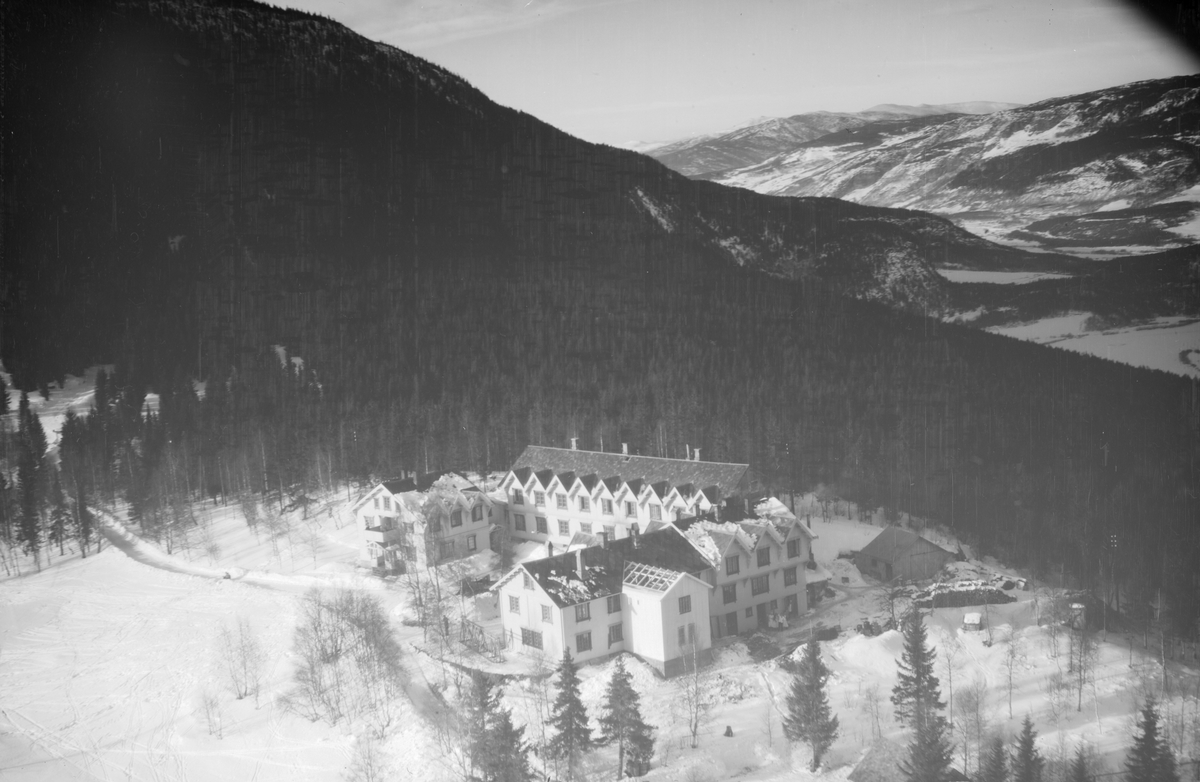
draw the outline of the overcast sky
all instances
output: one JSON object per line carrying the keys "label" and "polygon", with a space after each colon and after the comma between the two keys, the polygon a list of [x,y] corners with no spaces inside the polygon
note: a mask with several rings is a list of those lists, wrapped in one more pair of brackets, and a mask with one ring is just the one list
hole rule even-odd
{"label": "overcast sky", "polygon": [[859,111],[880,103],[929,104],[969,101],[1030,102],[1146,79],[1200,71],[1196,58],[1120,2],[1103,0],[273,0],[280,4],[326,14],[367,37],[413,52],[464,77],[499,103],[521,109],[581,138],[613,144],[667,140],[736,127],[760,116],[783,116],[815,110]]}

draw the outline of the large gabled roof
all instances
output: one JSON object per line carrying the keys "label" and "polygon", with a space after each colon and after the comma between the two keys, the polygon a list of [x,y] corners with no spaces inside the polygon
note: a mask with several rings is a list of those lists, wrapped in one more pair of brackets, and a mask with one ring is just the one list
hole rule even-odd
{"label": "large gabled roof", "polygon": [[[606,547],[593,546],[523,563],[517,566],[494,587],[499,588],[517,571],[522,569],[529,574],[560,608],[621,592],[624,571],[629,564],[643,565],[653,569],[696,576],[711,566],[675,528],[666,527],[658,531],[611,541]],[[583,578],[579,573],[580,559],[584,567]]]}
{"label": "large gabled roof", "polygon": [[736,495],[747,489],[749,465],[744,464],[696,461],[529,445],[512,465],[513,471],[526,467],[537,470],[549,468],[561,473],[568,472],[580,475],[622,476],[627,482],[641,477],[651,484],[665,482],[673,486],[692,484],[699,487],[716,487],[722,496]]}
{"label": "large gabled roof", "polygon": [[894,525],[886,527],[866,546],[860,551],[861,555],[869,556],[882,561],[895,563],[912,553],[942,552],[948,555],[952,554],[913,532]]}

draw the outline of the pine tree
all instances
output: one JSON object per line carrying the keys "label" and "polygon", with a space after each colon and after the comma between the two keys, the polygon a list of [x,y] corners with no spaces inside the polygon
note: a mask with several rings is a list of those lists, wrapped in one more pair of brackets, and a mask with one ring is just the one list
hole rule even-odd
{"label": "pine tree", "polygon": [[57,471],[52,474],[51,493],[51,519],[49,541],[52,545],[57,543],[61,557],[64,553],[64,542],[69,535],[70,515]]}
{"label": "pine tree", "polygon": [[513,725],[510,710],[501,708],[494,715],[489,726],[490,744],[494,752],[490,759],[488,773],[483,779],[487,782],[525,782],[533,778],[528,756],[529,748],[524,739],[525,727],[518,728]]}
{"label": "pine tree", "polygon": [[951,766],[953,747],[947,739],[948,726],[942,715],[932,714],[918,722],[913,741],[909,746],[909,757],[900,762],[900,768],[905,777],[912,782],[944,782],[948,779]]}
{"label": "pine tree", "polygon": [[907,724],[915,730],[920,728],[926,718],[936,715],[945,705],[940,699],[939,681],[934,674],[935,655],[928,647],[926,631],[919,613],[913,612],[903,627],[904,647],[898,666],[898,678],[891,697],[897,719]]}
{"label": "pine tree", "polygon": [[802,741],[810,746],[812,753],[811,771],[816,771],[822,758],[838,734],[838,718],[832,715],[825,690],[829,671],[821,659],[819,643],[814,636],[805,647],[804,655],[793,677],[790,693],[787,698],[788,713],[784,720],[784,731],[790,741]]}
{"label": "pine tree", "polygon": [[632,684],[632,678],[624,666],[623,657],[618,657],[609,683],[606,688],[602,715],[599,720],[603,744],[617,744],[618,750],[617,780],[626,775],[641,776],[648,772],[653,752],[653,728],[644,722],[640,713],[640,699]]}
{"label": "pine tree", "polygon": [[992,741],[977,778],[978,782],[1007,782],[1008,777],[1007,760],[1007,753],[1004,741],[1001,737],[995,736]]}
{"label": "pine tree", "polygon": [[1126,779],[1130,782],[1180,782],[1174,756],[1164,736],[1159,731],[1159,717],[1154,699],[1149,697],[1142,710],[1142,716],[1138,724],[1139,734],[1134,736],[1134,742],[1127,754],[1126,763]]}
{"label": "pine tree", "polygon": [[1037,749],[1035,742],[1037,734],[1033,727],[1031,718],[1027,715],[1024,720],[1021,733],[1018,738],[1015,755],[1012,762],[1012,776],[1013,782],[1041,782],[1044,762]]}
{"label": "pine tree", "polygon": [[559,691],[552,708],[550,724],[558,731],[549,743],[549,753],[552,758],[566,761],[568,780],[577,778],[582,757],[591,749],[593,743],[586,710],[580,696],[577,669],[571,657],[569,650],[565,650],[558,670],[559,678]]}
{"label": "pine tree", "polygon": [[1093,778],[1088,769],[1086,757],[1083,745],[1080,745],[1069,769],[1067,777],[1067,782],[1094,782]]}
{"label": "pine tree", "polygon": [[42,544],[42,526],[41,517],[42,503],[43,459],[46,448],[46,440],[39,418],[31,410],[27,392],[23,392],[19,406],[18,425],[19,450],[18,455],[18,478],[20,486],[20,512],[17,537],[26,553],[33,556],[37,567],[41,567],[40,555]]}

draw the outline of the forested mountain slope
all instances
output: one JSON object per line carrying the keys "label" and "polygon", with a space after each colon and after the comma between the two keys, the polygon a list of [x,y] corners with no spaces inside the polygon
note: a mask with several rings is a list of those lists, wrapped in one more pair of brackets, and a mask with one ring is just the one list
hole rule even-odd
{"label": "forested mountain slope", "polygon": [[[1167,591],[1185,625],[1196,615],[1198,390],[1196,383],[948,326],[918,315],[945,307],[947,287],[929,264],[962,258],[975,266],[1002,265],[1014,255],[922,213],[864,207],[830,199],[778,198],[686,179],[644,156],[578,141],[524,114],[496,106],[460,79],[414,57],[364,39],[327,20],[238,0],[111,0],[101,3],[46,2],[7,9],[3,359],[19,385],[30,388],[102,359],[120,367],[102,415],[66,440],[75,480],[88,490],[127,491],[144,514],[181,492],[301,494],[315,483],[437,467],[504,467],[527,443],[560,444],[577,435],[585,448],[628,442],[643,453],[679,454],[698,445],[708,458],[751,462],[778,488],[834,483],[848,496],[932,517],[991,550],[1041,569],[1065,565],[1085,583],[1097,582],[1097,554],[1115,533],[1121,541],[1122,578]],[[162,394],[158,416],[138,416],[147,387]],[[273,344],[303,359],[303,369],[281,368]],[[202,402],[192,392],[191,378],[208,381]]]}

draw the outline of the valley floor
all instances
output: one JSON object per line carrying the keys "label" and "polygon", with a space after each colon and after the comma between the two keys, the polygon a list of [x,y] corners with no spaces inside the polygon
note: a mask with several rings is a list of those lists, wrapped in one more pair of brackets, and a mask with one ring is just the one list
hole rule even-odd
{"label": "valley floor", "polygon": [[[313,584],[371,589],[395,620],[410,613],[404,593],[394,584],[357,574],[351,567],[356,530],[340,521],[345,492],[328,498],[307,532],[273,544],[255,537],[235,509],[207,505],[213,546],[168,555],[110,522],[109,542],[99,555],[65,557],[39,572],[5,579],[0,598],[0,777],[21,782],[36,780],[333,780],[343,778],[361,740],[361,725],[313,723],[282,708],[293,671],[291,644],[301,594]],[[817,561],[832,573],[839,591],[793,628],[764,638],[737,638],[718,647],[709,685],[717,698],[694,750],[679,709],[678,681],[663,681],[638,660],[628,660],[647,720],[657,726],[657,753],[650,779],[843,780],[878,733],[899,743],[907,741],[888,703],[901,645],[898,632],[866,637],[851,629],[864,618],[882,619],[877,587],[837,554],[859,548],[880,530],[877,524],[846,519],[844,503],[827,521],[811,502]],[[937,609],[926,620],[938,654],[943,697],[950,696],[944,650],[954,647],[954,691],[977,679],[986,685],[985,710],[990,727],[1011,736],[1026,713],[1035,719],[1043,755],[1069,756],[1081,741],[1092,747],[1109,769],[1119,768],[1134,729],[1134,711],[1142,696],[1159,690],[1163,673],[1151,656],[1113,634],[1100,648],[1094,681],[1085,684],[1080,711],[1078,692],[1052,688],[1052,677],[1067,670],[1066,640],[1060,634],[1057,656],[1049,627],[1035,623],[1037,592],[1015,592],[1019,601],[990,610],[995,643],[988,647],[985,634],[960,630],[964,609]],[[393,780],[453,780],[453,766],[428,721],[441,704],[434,690],[456,699],[454,670],[435,659],[440,649],[423,641],[420,628],[392,622],[405,654],[408,698],[380,747]],[[807,773],[807,749],[787,746],[780,728],[789,678],[776,661],[754,662],[748,649],[773,644],[786,653],[817,623],[844,628],[839,638],[821,645],[831,671],[830,700],[842,730],[820,774]],[[217,649],[218,633],[244,616],[267,651],[267,673],[259,700],[233,698]],[[1194,672],[1171,666],[1165,709],[1185,752],[1200,752],[1200,687]],[[542,734],[537,680],[518,675],[505,686],[504,701],[532,739]],[[583,698],[595,722],[612,661],[581,669]],[[1015,673],[1010,719],[1003,658],[1010,636],[1025,648]],[[596,778],[609,778],[614,760],[611,749],[593,755]],[[527,674],[537,662],[509,652],[504,668]],[[205,695],[218,699],[219,735],[204,709]],[[995,563],[974,563],[965,569],[995,572]],[[469,653],[456,649],[454,659],[472,665]]]}

